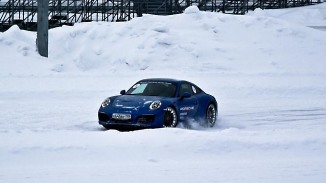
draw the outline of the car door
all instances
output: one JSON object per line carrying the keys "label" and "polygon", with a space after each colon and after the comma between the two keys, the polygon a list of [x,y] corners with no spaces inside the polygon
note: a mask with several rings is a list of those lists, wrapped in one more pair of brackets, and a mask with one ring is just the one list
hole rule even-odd
{"label": "car door", "polygon": [[[194,118],[195,114],[196,115],[198,108],[198,100],[196,96],[194,94],[193,87],[190,83],[186,82],[183,83],[182,82],[179,88],[179,95],[180,99],[178,103],[178,108],[180,119],[181,120],[185,120],[189,118]],[[184,97],[183,98],[184,93],[188,93],[188,96],[190,93],[190,96]]]}

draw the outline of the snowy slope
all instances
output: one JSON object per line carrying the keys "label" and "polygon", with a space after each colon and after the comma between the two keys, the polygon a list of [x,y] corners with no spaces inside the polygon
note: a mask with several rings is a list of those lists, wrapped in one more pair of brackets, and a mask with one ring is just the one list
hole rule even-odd
{"label": "snowy slope", "polygon": [[[81,23],[71,27],[63,27],[50,30],[49,44],[49,58],[42,58],[36,53],[35,44],[36,33],[23,31],[13,27],[0,35],[0,182],[187,182],[303,182],[323,183],[326,179],[326,71],[326,32],[305,27],[314,21],[323,22],[325,18],[323,11],[325,4],[315,6],[282,10],[257,10],[244,16],[238,16],[198,11],[197,7],[190,7],[183,14],[164,17],[149,15],[126,22],[117,22]],[[104,97],[118,94],[120,90],[127,89],[137,80],[150,77],[167,77],[191,80],[207,92],[217,97],[220,109],[217,125],[211,129],[204,129],[193,124],[191,129],[184,128],[145,130],[123,133],[112,130],[106,131],[97,124],[97,110]],[[298,22],[296,18],[302,11],[306,15],[305,22]]]}
{"label": "snowy slope", "polygon": [[254,14],[254,15],[274,17],[275,18],[281,19],[295,23],[302,25],[311,26],[326,26],[326,3],[316,5],[312,6],[307,6],[295,8],[281,9],[274,11],[276,10],[265,10],[257,9],[256,8],[254,12],[249,12],[248,15]]}

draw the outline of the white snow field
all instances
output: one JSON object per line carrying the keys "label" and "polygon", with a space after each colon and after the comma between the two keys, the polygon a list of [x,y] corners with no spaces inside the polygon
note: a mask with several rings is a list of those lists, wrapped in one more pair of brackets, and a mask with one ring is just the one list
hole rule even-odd
{"label": "white snow field", "polygon": [[[240,16],[198,11],[197,7],[190,7],[182,14],[170,16],[159,16],[149,15],[126,22],[111,22],[85,23],[50,30],[49,45],[49,59],[38,56],[35,47],[36,32],[21,31],[15,26],[0,35],[0,183],[26,183],[45,182],[49,183],[130,182],[165,182],[187,183],[196,182],[265,183],[326,183],[326,32],[308,26],[326,26],[326,3],[313,6],[280,10],[259,10]],[[141,78],[164,77],[190,80],[197,84],[205,91],[215,96],[219,104],[219,116],[216,126],[210,129],[202,128],[194,123],[191,128],[180,127],[121,132],[102,128],[97,121],[97,111],[101,103],[106,97],[119,94],[120,90],[127,89]],[[303,11],[305,22],[296,20]]]}

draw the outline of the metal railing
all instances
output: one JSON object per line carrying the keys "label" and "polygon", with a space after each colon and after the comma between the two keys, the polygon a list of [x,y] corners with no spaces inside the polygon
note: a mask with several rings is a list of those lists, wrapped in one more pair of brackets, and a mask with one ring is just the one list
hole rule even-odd
{"label": "metal railing", "polygon": [[[323,2],[323,0],[49,0],[49,28],[65,25],[72,25],[77,22],[100,21],[128,21],[135,17],[147,14],[168,15],[181,13],[188,7],[195,4],[200,10],[205,11],[220,12],[234,14],[244,14],[250,10],[257,8],[265,9],[294,7],[315,4]],[[18,25],[21,29],[32,30],[36,30],[37,20],[36,22],[37,6],[37,0],[0,0],[0,31],[4,31],[14,24]]]}

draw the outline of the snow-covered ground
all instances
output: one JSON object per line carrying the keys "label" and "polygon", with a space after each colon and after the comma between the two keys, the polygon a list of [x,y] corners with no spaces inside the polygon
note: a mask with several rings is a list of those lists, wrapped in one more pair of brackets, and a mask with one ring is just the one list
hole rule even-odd
{"label": "snow-covered ground", "polygon": [[[306,26],[326,26],[326,3],[319,5],[281,10],[257,10],[244,16],[227,15],[219,13],[201,12],[195,7],[190,7],[183,14],[164,17],[149,15],[126,22],[116,22],[85,23],[50,30],[48,59],[38,56],[35,50],[36,33],[23,31],[13,27],[0,35],[0,182],[10,183],[31,182],[183,182],[227,182],[238,183],[269,182],[324,183],[326,178],[326,32]],[[192,128],[157,129],[128,132],[105,130],[97,124],[97,111],[102,100],[109,96],[118,94],[120,90],[127,89],[140,78],[165,77],[189,80],[201,86],[203,90],[215,96],[219,103],[219,115],[217,125],[211,129],[204,129],[193,124]]]}

